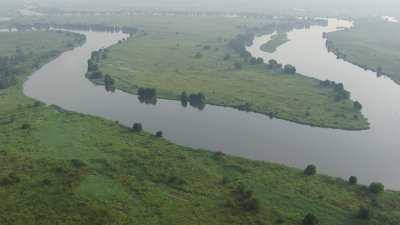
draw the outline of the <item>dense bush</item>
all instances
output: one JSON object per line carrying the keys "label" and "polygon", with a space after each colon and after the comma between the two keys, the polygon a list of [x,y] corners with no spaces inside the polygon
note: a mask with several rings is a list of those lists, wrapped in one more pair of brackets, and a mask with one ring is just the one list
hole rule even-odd
{"label": "dense bush", "polygon": [[310,213],[306,215],[302,222],[302,225],[318,225],[319,223],[319,222],[316,216]]}
{"label": "dense bush", "polygon": [[132,130],[134,132],[142,132],[143,128],[141,123],[135,123],[134,125],[133,123]]}
{"label": "dense bush", "polygon": [[375,194],[379,194],[383,192],[384,190],[384,185],[382,183],[376,182],[372,182],[374,183],[371,183],[369,187],[369,191]]}
{"label": "dense bush", "polygon": [[349,183],[354,185],[358,183],[358,181],[357,177],[353,176],[352,175],[349,179]]}
{"label": "dense bush", "polygon": [[360,219],[365,220],[369,220],[370,218],[370,210],[367,208],[361,207],[359,210],[357,217]]}
{"label": "dense bush", "polygon": [[304,171],[304,174],[307,176],[311,176],[316,174],[317,173],[317,169],[315,165],[308,165]]}

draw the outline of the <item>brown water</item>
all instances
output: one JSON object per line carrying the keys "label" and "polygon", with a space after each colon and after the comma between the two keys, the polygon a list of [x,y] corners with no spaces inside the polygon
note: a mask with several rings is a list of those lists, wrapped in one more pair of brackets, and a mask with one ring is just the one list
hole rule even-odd
{"label": "brown water", "polygon": [[229,108],[208,105],[203,111],[192,108],[183,108],[178,101],[159,100],[156,106],[141,104],[136,96],[119,91],[112,93],[105,91],[104,87],[94,85],[84,77],[91,51],[109,46],[124,38],[124,34],[117,34],[86,32],[87,40],[86,44],[57,58],[32,75],[24,86],[24,94],[50,104],[55,104],[67,109],[118,121],[129,126],[136,122],[141,122],[149,133],[162,130],[168,139],[178,144],[192,147],[216,150],[248,158],[282,163],[292,166],[302,168],[311,163],[316,164],[321,173],[346,178],[352,175],[357,175],[362,182],[381,181],[391,188],[400,189],[400,125],[400,103],[400,87],[387,78],[377,78],[374,73],[366,71],[336,58],[333,54],[327,52],[321,32],[335,31],[337,26],[350,26],[349,22],[331,20],[328,27],[314,26],[307,30],[296,30],[289,33],[290,42],[282,46],[272,55],[259,50],[260,45],[269,40],[269,36],[257,37],[249,50],[255,56],[261,56],[268,59],[273,57],[284,63],[290,63],[296,66],[299,72],[321,79],[329,79],[344,83],[346,89],[352,92],[353,98],[359,100],[364,106],[363,112],[370,120],[372,129],[367,131],[346,131],[311,127],[276,119],[271,120],[266,116],[254,113],[248,113]]}

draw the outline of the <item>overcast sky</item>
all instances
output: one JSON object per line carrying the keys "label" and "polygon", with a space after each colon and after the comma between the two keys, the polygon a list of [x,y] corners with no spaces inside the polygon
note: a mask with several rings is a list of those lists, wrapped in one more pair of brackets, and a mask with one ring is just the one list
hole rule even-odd
{"label": "overcast sky", "polygon": [[[276,10],[285,10],[302,9],[326,11],[333,10],[347,11],[350,12],[357,10],[368,10],[369,13],[383,13],[382,10],[391,13],[398,13],[400,16],[400,0],[19,0],[22,1],[28,1],[39,2],[46,5],[61,8],[65,7],[87,9],[100,9],[141,8],[145,7],[150,8],[176,9],[180,10],[184,9],[189,10],[203,10],[226,11],[245,11],[270,12]],[[10,1],[12,0],[0,0],[1,1]]]}

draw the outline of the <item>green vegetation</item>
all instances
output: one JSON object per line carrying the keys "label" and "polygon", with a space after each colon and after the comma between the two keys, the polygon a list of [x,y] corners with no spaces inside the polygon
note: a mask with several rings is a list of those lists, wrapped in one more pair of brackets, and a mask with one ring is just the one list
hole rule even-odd
{"label": "green vegetation", "polygon": [[[114,122],[63,110],[55,106],[46,106],[22,95],[22,80],[33,71],[27,71],[20,75],[17,84],[1,91],[0,102],[0,224],[27,225],[82,225],[93,224],[100,225],[171,224],[244,224],[248,225],[273,224],[292,225],[315,220],[325,225],[346,225],[365,224],[359,217],[360,208],[367,208],[374,213],[369,213],[368,225],[390,225],[400,223],[400,192],[384,191],[377,195],[370,192],[367,187],[350,184],[343,180],[320,175],[305,176],[302,171],[275,164],[248,160],[223,154],[187,148],[170,143],[166,140],[144,132],[135,132]],[[69,49],[64,45],[52,45],[70,38],[64,34],[59,34],[51,38],[49,45],[61,50]],[[41,65],[51,59],[39,56],[55,49],[45,48],[42,53],[32,52],[32,58],[41,57]],[[0,39],[2,46],[15,46],[14,39]],[[32,37],[31,42],[20,46],[22,50],[37,45]],[[16,38],[22,35],[37,35],[34,33],[12,33]]]}
{"label": "green vegetation", "polygon": [[271,36],[271,40],[261,46],[261,50],[271,53],[275,52],[279,46],[280,46],[288,42],[289,40],[287,34],[288,33],[279,33]]}
{"label": "green vegetation", "polygon": [[335,32],[328,34],[328,40],[327,44],[329,49],[334,52],[337,56],[363,68],[373,70],[379,75],[383,74],[388,76],[396,82],[400,84],[400,47],[399,43],[400,35],[400,24],[386,22],[376,19],[363,19],[361,20],[357,20],[353,29]]}
{"label": "green vegetation", "polygon": [[[270,68],[264,64],[262,59],[250,58],[244,47],[252,40],[252,33],[242,34],[244,25],[239,26],[237,20],[231,21],[226,18],[222,18],[211,20],[209,18],[195,17],[190,19],[191,24],[196,24],[196,30],[189,26],[187,21],[180,21],[173,19],[167,24],[163,21],[159,21],[158,27],[153,24],[148,30],[139,25],[133,24],[145,31],[108,49],[107,57],[96,62],[95,66],[89,64],[89,71],[95,67],[95,71],[88,78],[97,83],[104,83],[103,74],[109,75],[113,79],[115,87],[134,94],[138,93],[140,88],[150,88],[156,90],[158,98],[180,100],[182,92],[191,93],[202,93],[205,103],[209,104],[233,107],[243,110],[256,112],[279,118],[313,126],[328,127],[353,130],[366,129],[370,126],[359,110],[349,98],[343,98],[339,102],[336,98],[336,90],[330,86],[321,86],[318,80],[306,77],[296,73],[295,68],[289,65],[285,66],[284,71]],[[167,26],[159,29],[160,24]],[[149,20],[155,19],[150,16]]]}

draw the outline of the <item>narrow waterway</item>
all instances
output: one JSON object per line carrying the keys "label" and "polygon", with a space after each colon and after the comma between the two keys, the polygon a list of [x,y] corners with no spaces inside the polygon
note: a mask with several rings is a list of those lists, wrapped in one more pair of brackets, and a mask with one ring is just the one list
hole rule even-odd
{"label": "narrow waterway", "polygon": [[88,39],[86,44],[62,55],[33,74],[24,85],[24,91],[26,95],[50,104],[55,104],[67,109],[118,121],[128,126],[140,121],[148,132],[162,130],[168,139],[178,144],[192,147],[216,150],[248,158],[282,163],[303,169],[307,164],[313,163],[317,165],[321,173],[346,178],[352,175],[357,175],[362,182],[381,181],[391,188],[400,189],[400,168],[398,164],[400,157],[400,129],[397,125],[400,121],[400,105],[394,100],[400,98],[400,87],[395,85],[390,79],[377,78],[374,73],[366,71],[340,60],[326,50],[321,32],[330,32],[347,22],[331,20],[328,27],[313,26],[306,30],[296,30],[289,33],[290,42],[282,46],[272,55],[259,51],[259,46],[269,40],[268,36],[257,37],[253,45],[248,50],[255,56],[261,56],[266,59],[273,58],[285,63],[290,63],[296,66],[300,72],[317,78],[334,80],[345,84],[346,89],[350,90],[354,99],[359,100],[364,106],[363,112],[370,120],[373,129],[366,131],[346,131],[311,127],[275,119],[259,114],[242,112],[234,109],[209,105],[202,111],[192,108],[183,108],[179,101],[159,100],[156,106],[142,104],[138,101],[137,96],[118,91],[114,93],[107,92],[104,87],[94,85],[84,77],[87,67],[87,62],[92,51],[109,46],[124,38],[123,34],[84,32]]}

